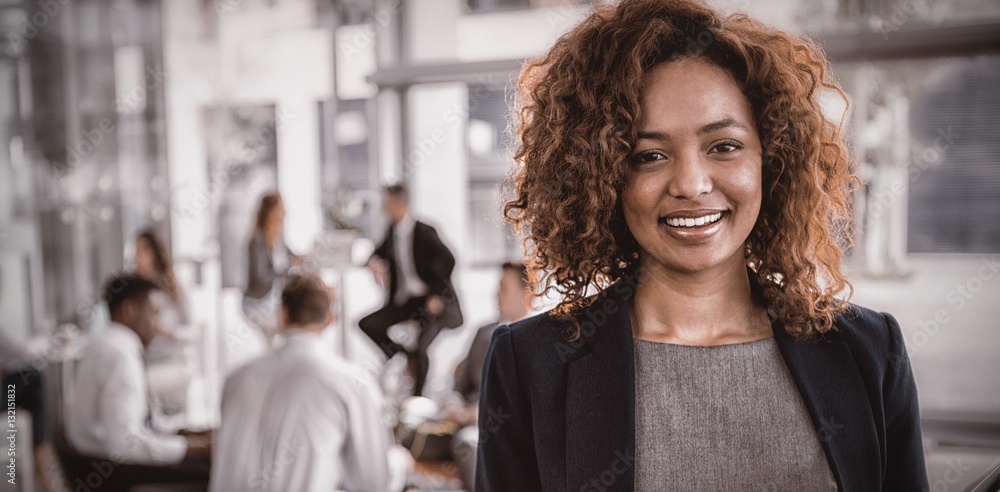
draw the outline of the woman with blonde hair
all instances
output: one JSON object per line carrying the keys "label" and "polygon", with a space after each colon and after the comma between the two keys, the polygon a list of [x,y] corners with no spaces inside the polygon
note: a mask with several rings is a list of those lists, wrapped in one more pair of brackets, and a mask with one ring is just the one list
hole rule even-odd
{"label": "woman with blonde hair", "polygon": [[519,84],[519,146],[506,216],[525,237],[528,264],[537,283],[563,299],[553,311],[496,329],[485,365],[480,403],[477,490],[837,490],[927,490],[916,390],[899,325],[892,316],[855,306],[837,297],[850,286],[841,270],[842,252],[850,240],[850,198],[857,181],[840,126],[823,115],[817,96],[824,92],[842,93],[821,51],[809,40],[772,29],[743,15],[722,16],[703,4],[685,0],[628,0],[602,7],[558,41],[548,54],[525,65]]}

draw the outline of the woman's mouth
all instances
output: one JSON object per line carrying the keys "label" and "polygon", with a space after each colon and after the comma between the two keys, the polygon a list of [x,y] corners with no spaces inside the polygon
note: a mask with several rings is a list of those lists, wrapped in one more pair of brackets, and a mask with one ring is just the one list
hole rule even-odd
{"label": "woman's mouth", "polygon": [[[675,212],[672,217],[664,216],[659,219],[661,230],[667,235],[675,240],[688,244],[702,244],[714,237],[724,226],[730,214],[728,210],[716,211],[707,210],[705,211]],[[685,215],[680,218],[676,215]]]}
{"label": "woman's mouth", "polygon": [[717,212],[715,213],[707,214],[697,217],[677,217],[673,218],[667,217],[661,218],[660,221],[673,228],[695,228],[710,225],[721,220],[723,213],[721,212]]}

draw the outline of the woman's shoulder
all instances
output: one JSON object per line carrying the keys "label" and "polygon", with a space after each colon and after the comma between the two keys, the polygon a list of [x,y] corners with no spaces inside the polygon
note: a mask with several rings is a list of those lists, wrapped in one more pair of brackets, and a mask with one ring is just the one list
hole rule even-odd
{"label": "woman's shoulder", "polygon": [[562,336],[566,322],[557,319],[549,310],[530,317],[508,324],[498,326],[493,332],[493,338],[504,337],[510,337],[511,342],[518,347],[530,347],[541,343],[552,342],[563,340]]}
{"label": "woman's shoulder", "polygon": [[894,316],[886,312],[881,312],[854,304],[849,304],[846,310],[836,317],[834,321],[834,329],[824,334],[823,338],[839,340],[845,342],[851,348],[851,352],[857,356],[866,356],[879,361],[890,360],[893,355],[900,356],[905,356],[905,344],[902,332],[898,323]]}
{"label": "woman's shoulder", "polygon": [[886,312],[878,311],[849,302],[846,309],[834,318],[834,326],[837,332],[849,339],[857,339],[872,342],[887,338],[894,329],[898,331],[898,324],[893,315]]}

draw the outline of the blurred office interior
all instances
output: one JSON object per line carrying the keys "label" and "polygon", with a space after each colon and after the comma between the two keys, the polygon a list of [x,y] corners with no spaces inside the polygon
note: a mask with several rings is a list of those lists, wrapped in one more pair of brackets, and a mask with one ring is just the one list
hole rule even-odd
{"label": "blurred office interior", "polygon": [[[41,365],[67,356],[98,324],[101,282],[112,272],[132,268],[136,233],[151,226],[167,238],[179,283],[190,297],[197,341],[188,371],[173,371],[152,383],[180,394],[173,418],[179,426],[210,428],[218,424],[221,385],[229,371],[263,351],[265,342],[240,313],[247,242],[259,196],[275,189],[285,198],[285,243],[336,289],[338,318],[326,334],[331,350],[380,375],[382,356],[356,322],[383,303],[383,293],[363,264],[388,227],[381,206],[383,184],[406,183],[415,215],[434,225],[457,259],[455,283],[465,314],[464,326],[442,333],[431,347],[431,367],[425,393],[431,400],[451,389],[455,364],[464,357],[477,327],[497,318],[496,291],[501,262],[520,259],[521,245],[501,216],[499,184],[510,168],[514,142],[508,130],[513,83],[524,60],[540,54],[591,10],[587,0],[0,0],[0,324],[9,336],[39,349]],[[932,490],[961,490],[1000,458],[1000,85],[1000,3],[993,0],[710,0],[710,4],[729,12],[743,11],[776,27],[811,36],[825,49],[850,101],[850,109],[831,96],[830,114],[846,113],[845,125],[865,184],[856,196],[856,245],[847,258],[857,304],[893,313],[901,323],[918,383]],[[458,488],[454,475],[429,465],[428,477],[439,473],[438,489]]]}

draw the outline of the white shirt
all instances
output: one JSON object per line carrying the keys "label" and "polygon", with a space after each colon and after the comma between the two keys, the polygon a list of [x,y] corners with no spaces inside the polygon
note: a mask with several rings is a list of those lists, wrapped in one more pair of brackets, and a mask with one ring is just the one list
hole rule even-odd
{"label": "white shirt", "polygon": [[187,439],[181,436],[155,433],[146,423],[149,415],[148,394],[142,342],[134,330],[112,321],[105,332],[89,342],[77,367],[71,392],[66,401],[66,432],[69,442],[81,453],[110,459],[116,462],[142,464],[174,464],[183,460],[187,447]]}
{"label": "white shirt", "polygon": [[397,270],[397,289],[393,296],[393,300],[396,305],[401,305],[411,298],[423,296],[427,293],[428,287],[420,278],[416,270],[413,254],[414,239],[413,235],[416,222],[408,212],[393,228],[394,239],[393,243]]}
{"label": "white shirt", "polygon": [[227,378],[222,397],[221,426],[214,435],[210,490],[217,492],[281,491],[330,492],[336,489],[372,492],[389,490],[391,482],[400,482],[405,469],[391,469],[389,454],[392,442],[389,426],[385,423],[381,396],[377,385],[358,368],[323,348],[319,334],[300,331],[286,332],[286,344],[240,367]]}

